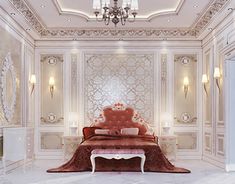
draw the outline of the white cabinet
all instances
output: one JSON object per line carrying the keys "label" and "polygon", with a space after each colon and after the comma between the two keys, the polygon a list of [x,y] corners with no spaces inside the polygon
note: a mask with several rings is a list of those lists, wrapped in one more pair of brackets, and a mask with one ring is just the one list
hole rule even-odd
{"label": "white cabinet", "polygon": [[64,156],[64,160],[70,159],[72,157],[78,146],[82,141],[82,136],[64,136],[63,139],[63,146]]}
{"label": "white cabinet", "polygon": [[159,144],[164,155],[170,160],[175,160],[176,158],[177,144],[177,140],[176,136],[159,136],[158,138]]}
{"label": "white cabinet", "polygon": [[3,160],[4,174],[6,171],[6,161],[11,161],[15,162],[19,161],[24,160],[24,166],[27,159],[32,159],[34,154],[33,153],[34,148],[33,147],[34,143],[33,128],[19,127],[17,128],[4,128],[3,131]]}

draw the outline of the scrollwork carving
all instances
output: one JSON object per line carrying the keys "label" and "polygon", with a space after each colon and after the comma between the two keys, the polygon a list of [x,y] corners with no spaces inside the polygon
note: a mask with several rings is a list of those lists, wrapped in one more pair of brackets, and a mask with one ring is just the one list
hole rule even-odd
{"label": "scrollwork carving", "polygon": [[4,115],[4,116],[8,122],[11,121],[12,118],[14,113],[16,101],[16,75],[12,60],[11,55],[12,54],[8,53],[3,62],[3,65],[1,73],[1,98]]}
{"label": "scrollwork carving", "polygon": [[64,120],[64,119],[65,118],[61,117],[57,119],[56,115],[53,113],[49,113],[47,117],[45,118],[46,117],[42,117],[40,118],[43,123],[52,124],[60,123],[60,122]]}

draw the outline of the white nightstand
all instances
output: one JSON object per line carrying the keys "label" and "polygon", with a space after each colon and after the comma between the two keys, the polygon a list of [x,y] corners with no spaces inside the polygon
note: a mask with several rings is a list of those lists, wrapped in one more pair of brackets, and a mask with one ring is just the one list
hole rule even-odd
{"label": "white nightstand", "polygon": [[73,155],[77,148],[80,143],[82,142],[83,136],[63,136],[63,148],[64,156],[64,160],[70,159]]}
{"label": "white nightstand", "polygon": [[163,136],[159,136],[158,138],[159,144],[165,156],[170,160],[174,160],[176,159],[177,145],[177,137],[172,135],[165,135]]}

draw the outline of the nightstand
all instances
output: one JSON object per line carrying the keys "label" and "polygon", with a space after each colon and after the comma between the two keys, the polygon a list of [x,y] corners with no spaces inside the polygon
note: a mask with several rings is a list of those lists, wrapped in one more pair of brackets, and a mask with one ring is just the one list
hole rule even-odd
{"label": "nightstand", "polygon": [[176,159],[177,143],[177,137],[172,135],[165,135],[163,136],[159,136],[158,139],[159,144],[164,155],[170,160],[174,160]]}
{"label": "nightstand", "polygon": [[64,156],[64,160],[70,159],[72,157],[76,150],[79,144],[82,142],[83,136],[63,136],[63,148]]}

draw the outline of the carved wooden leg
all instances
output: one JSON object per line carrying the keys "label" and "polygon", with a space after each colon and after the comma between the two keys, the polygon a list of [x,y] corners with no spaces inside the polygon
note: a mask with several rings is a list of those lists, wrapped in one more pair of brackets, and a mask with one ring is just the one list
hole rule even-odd
{"label": "carved wooden leg", "polygon": [[95,171],[95,157],[96,156],[92,155],[90,157],[92,168],[92,173],[96,172]]}
{"label": "carved wooden leg", "polygon": [[146,158],[144,154],[141,158],[141,172],[144,173],[144,168],[145,160]]}
{"label": "carved wooden leg", "polygon": [[6,175],[6,162],[5,157],[2,157],[3,169],[3,175]]}

